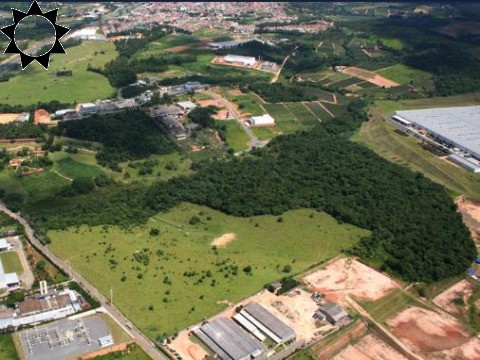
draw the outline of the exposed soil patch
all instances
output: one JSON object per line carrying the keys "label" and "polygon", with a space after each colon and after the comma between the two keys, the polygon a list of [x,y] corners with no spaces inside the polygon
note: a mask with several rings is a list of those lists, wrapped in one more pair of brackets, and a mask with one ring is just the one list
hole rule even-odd
{"label": "exposed soil patch", "polygon": [[380,75],[374,72],[354,67],[346,67],[342,72],[348,75],[356,77],[367,81],[380,87],[390,88],[391,87],[399,86],[399,84]]}
{"label": "exposed soil patch", "polygon": [[335,356],[332,360],[406,360],[408,359],[376,336],[371,334],[364,337],[357,343],[353,345],[350,345],[341,352]]}
{"label": "exposed soil patch", "polygon": [[[471,295],[473,291],[473,285],[466,280],[462,280],[445,291],[433,299],[433,303],[435,304],[444,310],[453,314],[458,315],[465,311],[466,307],[467,306],[460,304],[459,300],[462,299],[464,304],[466,304]],[[456,301],[458,304],[457,306]]]}
{"label": "exposed soil patch", "polygon": [[424,353],[428,353],[451,349],[458,347],[464,344],[469,340],[469,336],[464,330],[460,323],[453,317],[417,307],[411,307],[398,314],[393,318],[388,321],[388,324],[395,335],[413,349]]}
{"label": "exposed soil patch", "polygon": [[459,359],[464,360],[476,360],[480,359],[480,337],[477,336],[472,338],[466,343],[456,348],[444,351],[438,354],[438,358],[446,360],[455,360]]}
{"label": "exposed soil patch", "polygon": [[468,227],[471,232],[473,238],[477,245],[480,245],[480,202],[465,198],[461,197],[456,201],[458,208],[462,215],[464,223]]}
{"label": "exposed soil patch", "polygon": [[233,233],[226,233],[221,236],[214,239],[210,244],[210,245],[220,247],[224,247],[228,245],[231,242],[237,239],[237,234]]}
{"label": "exposed soil patch", "polygon": [[311,290],[324,294],[329,300],[342,302],[343,298],[347,295],[352,295],[360,299],[370,301],[376,300],[382,297],[392,290],[401,286],[398,283],[381,273],[355,260],[346,258],[342,258],[330,263],[327,267],[306,276],[303,280]]}

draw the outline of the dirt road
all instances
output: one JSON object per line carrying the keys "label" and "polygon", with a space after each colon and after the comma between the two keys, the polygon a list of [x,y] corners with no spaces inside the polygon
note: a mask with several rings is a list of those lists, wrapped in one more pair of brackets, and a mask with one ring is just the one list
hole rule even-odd
{"label": "dirt road", "polygon": [[292,55],[290,54],[286,56],[283,61],[277,72],[271,80],[270,83],[275,83],[278,79],[284,66],[290,57]]}
{"label": "dirt road", "polygon": [[111,316],[121,324],[129,324],[128,332],[131,333],[135,340],[152,359],[157,360],[167,360],[170,358],[159,350],[153,342],[149,339],[124,316],[118,309],[111,305],[105,296],[84,278],[73,270],[62,260],[55,255],[34,236],[34,233],[28,222],[22,217],[20,213],[15,213],[11,211],[2,203],[0,203],[0,211],[2,211],[13,219],[17,221],[24,227],[26,236],[28,240],[41,254],[66,273],[71,275],[71,279],[77,282],[88,292],[98,300]]}

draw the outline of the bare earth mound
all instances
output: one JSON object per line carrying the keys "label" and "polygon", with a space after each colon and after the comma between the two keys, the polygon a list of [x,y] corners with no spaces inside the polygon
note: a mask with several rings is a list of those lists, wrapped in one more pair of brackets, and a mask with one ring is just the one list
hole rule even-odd
{"label": "bare earth mound", "polygon": [[369,71],[362,69],[353,67],[349,67],[345,69],[342,72],[348,75],[359,78],[376,85],[380,87],[390,88],[391,87],[399,86],[399,84],[380,75],[374,72]]}
{"label": "bare earth mound", "polygon": [[237,234],[233,233],[226,233],[221,236],[216,238],[212,241],[210,245],[219,247],[223,247],[227,246],[230,242],[234,241],[237,237]]}
{"label": "bare earth mound", "polygon": [[480,243],[480,202],[464,198],[460,198],[460,199],[456,201],[458,208],[462,215],[464,222],[471,232],[473,238],[478,246]]}
{"label": "bare earth mound", "polygon": [[433,303],[441,308],[446,311],[456,315],[461,313],[461,309],[465,309],[465,306],[460,306],[456,305],[454,301],[458,298],[462,298],[465,304],[471,295],[473,291],[472,284],[465,280],[462,280],[451,287],[433,299]]}
{"label": "bare earth mound", "polygon": [[399,284],[381,273],[355,260],[349,260],[346,258],[342,258],[331,263],[325,268],[308,275],[303,279],[312,291],[315,291],[326,295],[326,297],[333,301],[341,301],[347,295],[353,295],[359,299],[371,301],[379,299],[393,289],[400,287]]}
{"label": "bare earth mound", "polygon": [[453,317],[417,307],[411,307],[398,314],[393,318],[388,321],[388,324],[395,335],[413,349],[425,353],[435,352],[454,348],[465,344],[469,339],[468,335],[464,330],[460,323]]}
{"label": "bare earth mound", "polygon": [[354,345],[350,345],[332,359],[335,360],[366,360],[406,360],[408,359],[374,335],[367,335]]}

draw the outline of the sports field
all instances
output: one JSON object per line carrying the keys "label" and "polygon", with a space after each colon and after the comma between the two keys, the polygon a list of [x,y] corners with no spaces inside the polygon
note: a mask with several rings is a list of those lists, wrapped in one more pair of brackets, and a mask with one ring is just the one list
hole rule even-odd
{"label": "sports field", "polygon": [[[47,102],[55,100],[65,103],[84,102],[111,97],[115,92],[105,77],[97,73],[85,70],[89,64],[93,67],[102,67],[117,55],[113,43],[97,41],[87,41],[78,46],[66,49],[67,55],[57,54],[52,55],[48,71],[34,61],[27,69],[0,86],[0,103],[15,105],[19,104],[23,105],[34,104],[38,102]],[[73,76],[56,76],[56,71],[72,70]]]}
{"label": "sports field", "polygon": [[[128,230],[122,230],[116,227],[84,227],[62,231],[50,231],[49,235],[52,239],[51,250],[64,259],[68,259],[72,266],[90,280],[106,295],[112,287],[116,305],[153,339],[195,323],[225,308],[229,302],[235,302],[259,290],[266,284],[286,276],[299,273],[316,264],[335,256],[339,251],[352,245],[369,232],[350,225],[341,225],[329,215],[306,209],[286,212],[283,216],[260,216],[248,218],[232,217],[205,207],[188,204],[182,204],[169,212],[152,217],[146,225]],[[151,229],[158,229],[159,234],[150,236]],[[143,296],[132,297],[137,292]],[[212,246],[214,240],[218,248]]]}
{"label": "sports field", "polygon": [[440,107],[477,105],[480,101],[480,93],[472,94],[457,96],[411,100],[387,101],[377,101],[370,111],[371,117],[369,121],[364,123],[358,133],[354,136],[352,140],[363,143],[383,157],[394,162],[408,166],[414,170],[421,172],[434,181],[444,185],[449,189],[454,197],[464,194],[474,199],[480,200],[480,177],[448,162],[423,149],[413,137],[406,137],[397,133],[394,126],[382,119],[397,110]]}
{"label": "sports field", "polygon": [[19,358],[16,351],[11,334],[3,334],[5,335],[0,335],[0,360],[18,360]]}
{"label": "sports field", "polygon": [[8,273],[14,272],[20,275],[23,273],[23,268],[18,255],[16,251],[7,251],[9,252],[4,252],[0,253],[0,259],[2,263],[5,272]]}

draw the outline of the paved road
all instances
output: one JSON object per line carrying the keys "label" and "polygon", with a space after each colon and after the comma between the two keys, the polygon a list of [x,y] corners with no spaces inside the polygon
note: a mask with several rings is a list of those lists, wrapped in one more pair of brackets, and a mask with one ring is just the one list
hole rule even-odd
{"label": "paved road", "polygon": [[220,95],[212,91],[201,91],[206,93],[222,103],[228,110],[230,114],[232,114],[235,119],[240,126],[249,138],[249,145],[252,147],[263,147],[268,144],[268,141],[263,141],[259,140],[253,132],[251,128],[246,125],[244,121],[242,121],[240,114],[232,103]]}
{"label": "paved road", "polygon": [[131,333],[136,341],[151,358],[155,360],[167,360],[170,358],[159,350],[152,341],[142,334],[138,328],[134,327],[128,319],[116,308],[110,304],[106,297],[84,278],[73,270],[63,261],[55,255],[35,237],[32,229],[26,220],[22,217],[20,213],[14,213],[7,208],[3,203],[0,203],[0,211],[2,211],[12,218],[20,223],[24,227],[26,236],[29,242],[48,259],[54,264],[68,274],[70,274],[72,280],[78,282],[87,291],[94,296],[109,313],[113,317],[121,324],[129,323],[131,327],[128,331]]}

